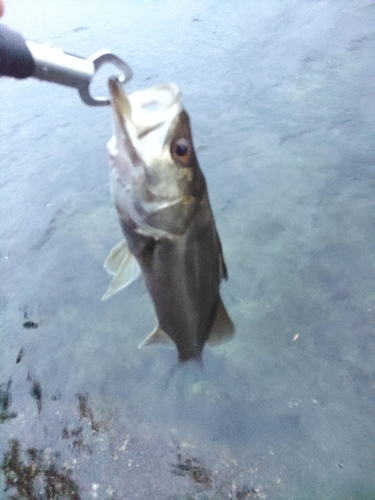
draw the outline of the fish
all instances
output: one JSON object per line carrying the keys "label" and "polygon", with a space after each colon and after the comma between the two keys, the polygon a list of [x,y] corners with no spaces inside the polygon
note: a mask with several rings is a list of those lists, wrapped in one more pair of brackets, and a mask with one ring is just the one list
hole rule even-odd
{"label": "fish", "polygon": [[103,300],[129,285],[142,274],[156,313],[158,324],[151,333],[138,347],[173,341],[177,348],[179,361],[200,360],[205,343],[216,344],[230,339],[234,334],[234,326],[221,299],[219,290],[220,282],[228,277],[221,244],[209,200],[205,178],[199,166],[194,147],[188,114],[182,105],[180,88],[174,83],[161,84],[127,94],[118,78],[113,77],[108,80],[113,118],[113,135],[107,145],[109,164],[110,189],[125,239],[112,249],[103,266],[113,278]]}

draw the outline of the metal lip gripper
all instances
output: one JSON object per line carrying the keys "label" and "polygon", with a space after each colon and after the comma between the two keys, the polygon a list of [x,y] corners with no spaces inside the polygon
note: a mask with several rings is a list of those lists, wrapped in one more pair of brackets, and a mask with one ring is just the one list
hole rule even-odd
{"label": "metal lip gripper", "polygon": [[77,89],[82,100],[86,104],[92,106],[104,106],[110,104],[110,100],[106,97],[92,96],[90,92],[90,84],[96,72],[104,65],[109,63],[114,65],[123,73],[118,79],[123,84],[129,81],[132,77],[132,71],[128,65],[120,58],[107,50],[101,50],[95,53],[87,59],[65,52],[60,49],[51,47],[49,45],[26,41],[26,45],[30,51],[35,64],[34,72],[31,76],[44,81],[52,82]]}

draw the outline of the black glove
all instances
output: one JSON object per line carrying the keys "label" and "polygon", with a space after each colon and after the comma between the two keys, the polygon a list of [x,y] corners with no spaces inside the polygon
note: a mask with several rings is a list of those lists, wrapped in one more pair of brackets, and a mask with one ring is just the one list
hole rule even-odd
{"label": "black glove", "polygon": [[21,79],[33,75],[35,68],[35,64],[30,51],[25,42],[21,34],[8,28],[4,25],[0,25],[0,75],[13,77]]}

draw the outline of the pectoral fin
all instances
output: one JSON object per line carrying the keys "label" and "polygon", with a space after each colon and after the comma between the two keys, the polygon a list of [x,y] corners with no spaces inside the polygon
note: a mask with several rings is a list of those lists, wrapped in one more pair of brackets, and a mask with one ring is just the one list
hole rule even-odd
{"label": "pectoral fin", "polygon": [[151,332],[151,334],[144,339],[139,345],[140,346],[137,347],[142,348],[147,345],[156,344],[164,344],[172,342],[172,341],[168,335],[161,329],[159,325]]}
{"label": "pectoral fin", "polygon": [[220,298],[216,313],[209,335],[207,342],[210,345],[218,345],[229,340],[233,337],[235,332],[235,328]]}
{"label": "pectoral fin", "polygon": [[128,249],[127,243],[124,240],[112,248],[104,263],[104,268],[113,278],[107,290],[101,300],[106,300],[119,291],[132,283],[136,279],[139,277],[141,271],[138,262]]}

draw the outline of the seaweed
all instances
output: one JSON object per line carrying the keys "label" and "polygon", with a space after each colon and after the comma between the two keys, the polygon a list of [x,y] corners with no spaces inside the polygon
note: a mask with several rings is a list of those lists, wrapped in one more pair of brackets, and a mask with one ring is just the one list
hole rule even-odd
{"label": "seaweed", "polygon": [[0,466],[5,478],[5,492],[9,492],[8,500],[81,500],[78,486],[65,471],[59,471],[56,465],[52,461],[43,459],[43,451],[33,448],[27,449],[28,461],[26,462],[22,461],[20,454],[20,445],[18,440],[14,439],[9,442],[9,450],[5,452],[3,462]]}
{"label": "seaweed", "polygon": [[92,454],[92,450],[90,446],[88,446],[84,438],[83,433],[83,427],[81,426],[74,429],[70,430],[66,427],[63,428],[62,435],[62,439],[68,440],[73,439],[70,445],[73,449],[77,449],[86,450],[90,454]]}
{"label": "seaweed", "polygon": [[18,364],[22,359],[24,355],[24,350],[25,349],[21,348],[17,356],[16,360],[16,364]]}
{"label": "seaweed", "polygon": [[211,472],[205,467],[200,463],[199,459],[193,458],[189,458],[182,460],[181,453],[177,454],[178,463],[174,465],[171,471],[173,474],[181,476],[190,477],[194,482],[207,487],[207,488],[211,488],[212,484]]}
{"label": "seaweed", "polygon": [[87,393],[83,393],[85,394],[78,394],[76,395],[78,400],[78,407],[79,417],[82,418],[89,418],[91,426],[93,432],[99,432],[99,422],[94,421],[94,416],[92,411],[88,403],[88,397],[89,397]]}
{"label": "seaweed", "polygon": [[40,415],[42,408],[42,391],[40,383],[36,380],[34,380],[31,376],[29,372],[26,379],[31,382],[32,386],[30,390],[30,395],[32,396],[36,403],[38,412]]}
{"label": "seaweed", "polygon": [[10,378],[6,384],[0,384],[0,423],[2,423],[9,419],[16,418],[18,413],[8,411],[9,407],[11,403],[11,392],[10,392],[12,380]]}
{"label": "seaweed", "polygon": [[34,329],[38,328],[39,324],[33,321],[29,320],[28,320],[24,322],[23,323],[23,328],[28,329]]}
{"label": "seaweed", "polygon": [[248,487],[244,487],[244,488],[236,492],[236,496],[235,499],[238,500],[252,500],[266,498],[265,495],[262,494],[262,490],[261,489],[253,488],[249,489]]}

